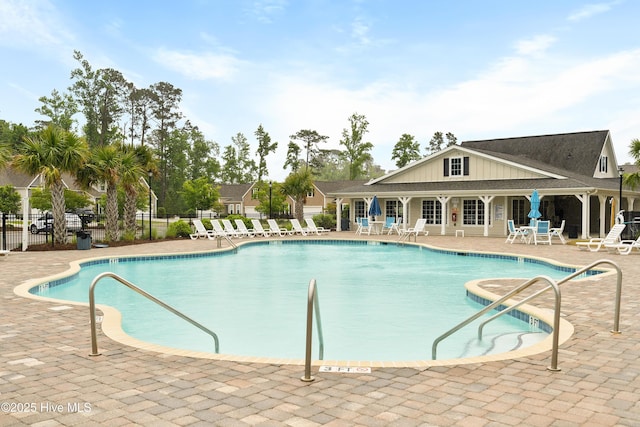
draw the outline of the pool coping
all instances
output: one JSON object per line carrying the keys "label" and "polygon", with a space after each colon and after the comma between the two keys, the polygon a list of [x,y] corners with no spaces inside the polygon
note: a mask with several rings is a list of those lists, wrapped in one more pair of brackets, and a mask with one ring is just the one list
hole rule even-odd
{"label": "pool coping", "polygon": [[[112,340],[131,347],[167,355],[172,355],[204,359],[252,363],[298,365],[304,365],[304,359],[274,358],[211,353],[178,349],[142,341],[130,336],[123,331],[121,325],[121,313],[111,306],[96,304],[97,308],[103,312],[101,323],[103,333]],[[494,361],[518,359],[552,350],[552,334],[542,341],[524,348],[503,353],[473,357],[438,360],[380,361],[352,360],[312,360],[312,366],[365,367],[377,368],[392,367],[423,368],[473,364]],[[25,281],[14,288],[14,293],[21,297],[59,304],[90,307],[88,303],[69,301],[35,295],[30,292],[32,288],[54,281],[70,277],[77,273],[83,264],[113,259],[134,258],[156,258],[205,256],[215,253],[234,251],[233,247],[200,251],[146,255],[113,255],[87,258],[70,262],[67,270],[58,274]],[[555,266],[575,269],[577,267],[541,257],[516,255],[507,253],[465,250],[455,250],[440,248],[429,244],[408,242],[400,243],[374,239],[364,240],[342,240],[335,240],[341,242],[357,242],[361,244],[369,242],[380,242],[384,244],[396,244],[417,246],[440,252],[467,253],[476,256],[504,257],[533,260]],[[465,285],[466,291],[492,302],[500,297],[479,286],[481,282],[504,280],[506,278],[486,279],[469,280]],[[539,319],[549,325],[553,324],[553,312],[525,304],[517,309]],[[238,242],[237,246],[260,243],[300,241],[305,242],[318,241],[327,243],[327,239],[296,238],[287,240],[271,239]],[[559,345],[570,339],[574,331],[573,324],[560,318]],[[598,268],[602,275],[614,274],[612,269]]]}

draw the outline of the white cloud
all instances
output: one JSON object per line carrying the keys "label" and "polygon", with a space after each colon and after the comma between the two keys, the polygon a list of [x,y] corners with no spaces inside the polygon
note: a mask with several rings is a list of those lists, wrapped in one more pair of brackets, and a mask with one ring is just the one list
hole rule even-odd
{"label": "white cloud", "polygon": [[253,1],[250,13],[256,17],[258,21],[269,24],[273,22],[273,16],[283,12],[287,4],[287,0],[257,0]]}
{"label": "white cloud", "polygon": [[516,53],[523,55],[536,55],[544,52],[556,41],[555,37],[548,35],[539,35],[529,39],[525,40],[521,40],[516,43]]}
{"label": "white cloud", "polygon": [[237,72],[242,62],[232,55],[228,54],[202,53],[172,51],[164,49],[159,49],[153,57],[155,61],[170,69],[182,74],[190,79],[203,80],[227,80],[232,78]]}
{"label": "white cloud", "polygon": [[30,1],[10,0],[0,0],[0,44],[14,48],[22,46],[27,46],[43,48],[53,45],[65,44],[69,41],[74,41],[71,33],[65,30],[65,26],[57,11],[49,1],[45,0]]}
{"label": "white cloud", "polygon": [[615,2],[601,3],[589,4],[570,14],[567,19],[574,22],[583,20],[599,14],[604,13],[608,11],[618,2],[614,1]]}

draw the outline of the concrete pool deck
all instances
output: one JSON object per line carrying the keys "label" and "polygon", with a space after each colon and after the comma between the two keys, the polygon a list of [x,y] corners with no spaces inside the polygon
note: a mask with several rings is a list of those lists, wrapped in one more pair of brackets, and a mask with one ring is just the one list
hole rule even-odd
{"label": "concrete pool deck", "polygon": [[[619,336],[612,334],[616,275],[591,279],[562,287],[562,317],[573,325],[576,331],[560,348],[558,360],[559,372],[548,371],[551,351],[516,359],[459,365],[418,368],[398,367],[374,367],[370,373],[318,373],[317,367],[311,370],[316,380],[307,384],[299,379],[304,373],[303,366],[212,360],[165,354],[129,347],[98,333],[101,356],[92,357],[87,307],[27,299],[16,295],[13,290],[20,283],[66,271],[73,260],[102,256],[186,252],[214,249],[216,242],[187,240],[80,251],[10,253],[8,260],[1,260],[0,293],[0,426],[119,425],[322,426],[512,425],[551,426],[592,426],[637,425],[640,418],[640,326],[636,320],[640,304],[640,258],[637,253],[627,256],[582,251],[571,245],[540,246],[504,243],[504,239],[476,237],[431,236],[417,238],[419,242],[447,249],[511,253],[541,257],[581,267],[601,258],[615,261],[623,271],[622,305]],[[350,232],[333,233],[328,238],[361,238]],[[546,308],[549,299],[544,297],[538,305]],[[383,236],[385,240],[397,241],[397,236]],[[429,351],[430,343],[425,343],[425,353]]]}

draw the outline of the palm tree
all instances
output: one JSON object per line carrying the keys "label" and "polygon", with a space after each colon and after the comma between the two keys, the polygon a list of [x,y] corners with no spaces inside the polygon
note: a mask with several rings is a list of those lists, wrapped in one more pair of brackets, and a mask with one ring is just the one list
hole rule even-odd
{"label": "palm tree", "polygon": [[106,184],[106,201],[105,212],[106,216],[105,227],[105,241],[115,241],[119,240],[118,214],[117,187],[122,169],[122,151],[115,145],[107,145],[94,148],[88,164],[83,174],[83,182],[90,185],[99,182]]}
{"label": "palm tree", "polygon": [[[630,188],[634,189],[640,185],[640,172],[624,174],[624,183],[630,187]],[[640,139],[633,139],[631,142],[630,150],[629,152],[635,160],[636,165],[640,168]]]}
{"label": "palm tree", "polygon": [[294,214],[297,219],[301,221],[303,220],[304,204],[307,194],[313,190],[313,183],[310,170],[305,169],[304,170],[300,170],[291,174],[287,177],[282,185],[282,190],[284,194],[292,197],[295,202],[295,212]]}
{"label": "palm tree", "polygon": [[120,148],[122,152],[120,180],[125,193],[124,214],[124,227],[125,233],[135,233],[136,227],[136,204],[140,188],[140,178],[145,175],[147,171],[153,173],[155,169],[151,150],[145,146],[138,146],[134,148],[123,144]]}
{"label": "palm tree", "polygon": [[62,178],[62,173],[76,174],[87,160],[88,154],[88,147],[86,141],[71,132],[67,132],[56,126],[50,125],[34,137],[25,137],[21,151],[14,157],[13,164],[18,170],[30,175],[40,175],[44,181],[46,187],[50,188],[54,223],[53,230],[54,243],[66,244],[66,231],[64,185]]}

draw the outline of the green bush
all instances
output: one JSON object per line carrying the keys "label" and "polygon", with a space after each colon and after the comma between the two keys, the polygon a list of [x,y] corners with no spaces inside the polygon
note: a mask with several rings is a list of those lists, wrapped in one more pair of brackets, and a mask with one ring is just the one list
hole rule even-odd
{"label": "green bush", "polygon": [[204,218],[201,220],[204,226],[207,230],[209,230],[213,229],[213,227],[211,223],[211,219],[209,218]]}
{"label": "green bush", "polygon": [[166,237],[170,238],[179,237],[188,237],[192,233],[192,229],[189,223],[183,220],[179,220],[170,224],[167,230]]}
{"label": "green bush", "polygon": [[336,227],[336,220],[334,216],[329,214],[319,214],[313,216],[313,220],[315,223],[317,227],[321,227],[327,229],[335,229]]}
{"label": "green bush", "polygon": [[235,220],[236,219],[241,219],[244,223],[247,228],[252,228],[251,220],[241,215],[236,214],[232,214],[227,216],[226,219],[230,220],[234,227],[234,228],[236,227]]}

